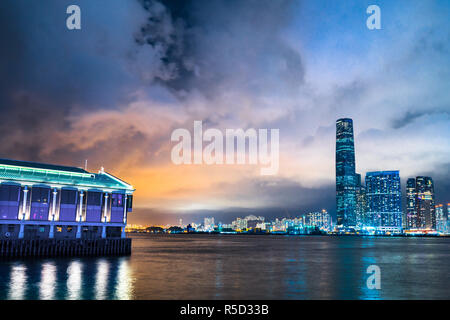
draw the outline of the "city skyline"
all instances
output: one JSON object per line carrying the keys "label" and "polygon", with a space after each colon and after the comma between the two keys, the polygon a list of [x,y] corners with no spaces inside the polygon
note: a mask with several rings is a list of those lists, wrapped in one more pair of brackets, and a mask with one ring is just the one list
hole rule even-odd
{"label": "city skyline", "polygon": [[[67,30],[65,23],[68,0],[35,2],[6,0],[0,4],[0,31],[4,44],[0,57],[0,68],[7,74],[0,82],[0,107],[5,116],[0,121],[2,140],[0,156],[5,158],[84,167],[86,159],[88,171],[96,172],[102,167],[136,187],[132,223],[176,223],[181,216],[187,222],[198,216],[213,216],[221,220],[232,220],[239,215],[291,216],[324,208],[335,218],[335,121],[345,116],[354,120],[356,171],[364,177],[367,171],[400,170],[403,194],[407,178],[421,176],[434,178],[436,203],[447,203],[450,198],[450,97],[446,84],[450,82],[448,37],[445,32],[448,22],[449,2],[379,1],[383,21],[381,30],[369,30],[366,25],[368,3],[361,1],[330,3],[290,1],[169,1],[109,1],[102,4],[81,0],[83,27],[79,30]],[[262,178],[259,166],[239,165],[174,165],[170,158],[170,134],[176,128],[191,128],[194,121],[202,121],[206,128],[269,128],[280,129],[279,174]]]}
{"label": "city skyline", "polygon": [[340,311],[339,301],[436,300],[449,299],[450,181],[450,0],[419,1],[401,0],[86,0],[0,0],[0,12],[0,192],[0,300],[33,301],[33,308],[70,300],[93,304],[102,299],[130,314],[123,304],[134,299],[148,311],[162,313],[165,318],[288,318],[307,310],[323,313],[316,305],[333,303],[330,315]]}
{"label": "city skyline", "polygon": [[[431,177],[418,176],[414,178],[408,178],[405,187],[405,199],[403,195],[399,170],[379,171],[366,172],[364,182],[360,173],[356,173],[355,146],[353,128],[353,120],[349,118],[336,119],[336,214],[336,222],[334,226],[339,233],[341,227],[344,233],[352,229],[358,232],[367,228],[381,233],[386,232],[393,232],[402,233],[406,230],[413,231],[427,230],[448,233],[448,227],[449,213],[443,209],[443,204],[435,205],[434,183]],[[187,228],[195,230],[197,225],[201,227],[201,231],[209,232],[214,231],[217,225],[219,229],[238,230],[247,229],[247,220],[251,219],[260,222],[252,225],[252,229],[266,230],[266,224],[263,216],[258,217],[251,215],[243,219],[239,217],[230,224],[214,223],[214,217],[205,217],[203,225],[192,222]],[[298,215],[293,219],[284,216],[281,221],[293,221],[294,225],[306,225],[305,216],[311,221],[310,217],[321,212]],[[329,231],[333,229],[332,218],[325,209],[321,211],[329,217]],[[179,227],[183,228],[181,218]],[[275,220],[276,225],[279,220],[279,216]],[[405,210],[402,204],[406,202]],[[270,222],[271,227],[275,222]],[[323,220],[322,216],[319,220]]]}

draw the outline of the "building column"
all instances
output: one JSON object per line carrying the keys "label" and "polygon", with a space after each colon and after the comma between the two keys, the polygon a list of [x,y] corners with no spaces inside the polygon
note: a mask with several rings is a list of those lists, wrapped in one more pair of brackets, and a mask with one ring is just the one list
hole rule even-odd
{"label": "building column", "polygon": [[81,191],[80,196],[80,202],[79,213],[78,224],[76,236],[77,239],[81,238],[81,234],[82,224],[81,226],[82,221],[83,203],[84,193],[85,192]]}
{"label": "building column", "polygon": [[125,230],[127,222],[127,194],[125,194],[124,199],[124,212],[123,221],[124,225],[122,229],[121,239],[122,238],[126,238],[126,234]]}
{"label": "building column", "polygon": [[[22,211],[22,215],[20,224],[20,228],[18,238],[20,239],[24,238],[24,223],[26,215],[26,211],[27,197],[28,191],[29,191],[27,186],[25,186],[23,192],[23,200]],[[20,217],[19,218],[20,220]]]}
{"label": "building column", "polygon": [[57,192],[58,194],[56,187],[53,192],[52,212],[52,218],[50,226],[49,238],[52,239],[54,238],[54,225],[56,210],[56,202]]}
{"label": "building column", "polygon": [[104,223],[102,227],[102,233],[101,237],[104,238],[106,238],[106,222],[107,224],[106,219],[106,215],[104,218]]}
{"label": "building column", "polygon": [[106,238],[106,230],[107,216],[108,202],[108,198],[109,196],[106,192],[105,194],[105,203],[104,207],[103,222],[104,223],[102,227],[102,238]]}

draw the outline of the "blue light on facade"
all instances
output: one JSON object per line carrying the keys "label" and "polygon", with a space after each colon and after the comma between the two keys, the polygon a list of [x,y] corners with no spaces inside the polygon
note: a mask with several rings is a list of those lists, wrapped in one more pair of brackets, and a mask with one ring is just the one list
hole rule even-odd
{"label": "blue light on facade", "polygon": [[402,228],[401,189],[399,171],[379,171],[377,172],[367,172],[365,180],[366,186],[367,215],[369,224],[374,227],[393,227]]}
{"label": "blue light on facade", "polygon": [[356,226],[356,215],[355,211],[356,205],[356,185],[355,162],[354,137],[353,134],[353,123],[352,119],[346,118],[336,120],[336,199],[337,221],[337,225],[344,226]]}

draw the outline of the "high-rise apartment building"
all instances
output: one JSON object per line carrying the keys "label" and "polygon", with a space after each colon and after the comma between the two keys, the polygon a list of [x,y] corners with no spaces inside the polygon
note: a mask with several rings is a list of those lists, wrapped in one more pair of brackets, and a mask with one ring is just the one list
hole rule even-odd
{"label": "high-rise apartment building", "polygon": [[408,178],[406,186],[406,227],[409,229],[436,229],[436,212],[434,190],[434,184],[431,177],[419,176],[415,178]]}
{"label": "high-rise apartment building", "polygon": [[432,178],[423,176],[417,176],[416,179],[416,201],[417,223],[418,228],[432,229],[436,229],[436,224],[434,186]]}
{"label": "high-rise apartment building", "polygon": [[413,228],[417,228],[417,221],[416,198],[417,195],[416,190],[416,181],[414,178],[410,178],[407,180],[406,187],[406,220],[405,227],[409,229]]}
{"label": "high-rise apartment building", "polygon": [[436,230],[439,232],[443,233],[447,233],[448,232],[447,227],[447,217],[446,206],[445,208],[443,204],[440,204],[435,206],[436,222]]}
{"label": "high-rise apartment building", "polygon": [[357,226],[362,227],[368,224],[366,213],[367,211],[366,193],[366,189],[361,180],[361,176],[358,172],[356,175],[356,186],[355,190],[356,196],[356,205],[355,209],[356,223]]}
{"label": "high-rise apartment building", "polygon": [[391,227],[402,228],[401,191],[399,171],[379,171],[377,172],[367,172],[365,180],[366,186],[367,214],[371,226],[378,227]]}

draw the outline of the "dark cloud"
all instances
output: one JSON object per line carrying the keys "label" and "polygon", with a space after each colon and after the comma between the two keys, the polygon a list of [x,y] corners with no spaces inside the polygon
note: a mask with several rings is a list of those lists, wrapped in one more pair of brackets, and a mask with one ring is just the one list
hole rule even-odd
{"label": "dark cloud", "polygon": [[417,110],[413,111],[408,111],[399,118],[392,121],[392,127],[395,129],[399,129],[408,125],[414,122],[418,119],[426,115],[440,114],[445,115],[450,115],[450,111],[446,110],[448,108],[435,108],[427,110],[420,110],[420,108],[413,108]]}
{"label": "dark cloud", "polygon": [[[85,150],[80,150],[69,140],[65,146],[57,139],[65,133],[70,134],[74,117],[104,109],[114,109],[133,100],[130,94],[140,86],[140,78],[132,72],[132,64],[139,62],[132,58],[137,48],[132,35],[139,31],[139,25],[145,21],[145,13],[136,1],[135,5],[118,1],[75,1],[81,8],[82,30],[70,31],[66,28],[66,8],[74,1],[39,1],[7,0],[0,3],[0,38],[2,42],[2,49],[0,53],[0,69],[2,73],[0,80],[0,110],[4,116],[0,118],[1,145],[0,154],[4,157],[38,161],[55,162],[78,165],[85,158],[98,158],[107,151],[108,159],[115,159],[110,150],[120,149],[126,152],[130,147],[130,139],[140,145],[140,141],[145,138],[133,127]],[[54,150],[43,152],[52,144],[59,145]]]}
{"label": "dark cloud", "polygon": [[425,176],[429,176],[433,178],[434,186],[435,186],[436,204],[442,203],[443,204],[450,203],[450,162],[448,162],[420,175]]}
{"label": "dark cloud", "polygon": [[304,70],[301,56],[283,40],[281,33],[290,21],[292,11],[298,5],[294,2],[285,0],[275,1],[241,1],[235,0],[168,1],[142,0],[143,7],[149,12],[148,20],[137,37],[137,42],[143,46],[150,46],[154,48],[162,48],[164,53],[161,59],[166,69],[165,77],[156,78],[182,96],[185,91],[200,90],[204,95],[214,96],[221,90],[248,90],[263,94],[265,90],[298,90],[304,79]]}
{"label": "dark cloud", "polygon": [[[328,208],[329,210],[334,207],[334,185],[327,185],[319,187],[309,187],[291,179],[281,178],[274,178],[270,179],[254,179],[250,181],[242,181],[237,184],[250,191],[253,197],[258,198],[261,203],[268,207],[272,208],[282,204],[282,208],[293,210],[300,210],[311,211],[318,210],[318,204],[322,204],[323,208]],[[242,197],[248,197],[248,194],[243,195],[239,192],[234,193],[230,190],[229,195],[232,199],[241,200],[246,200]],[[236,189],[234,186],[229,186],[230,189]]]}

